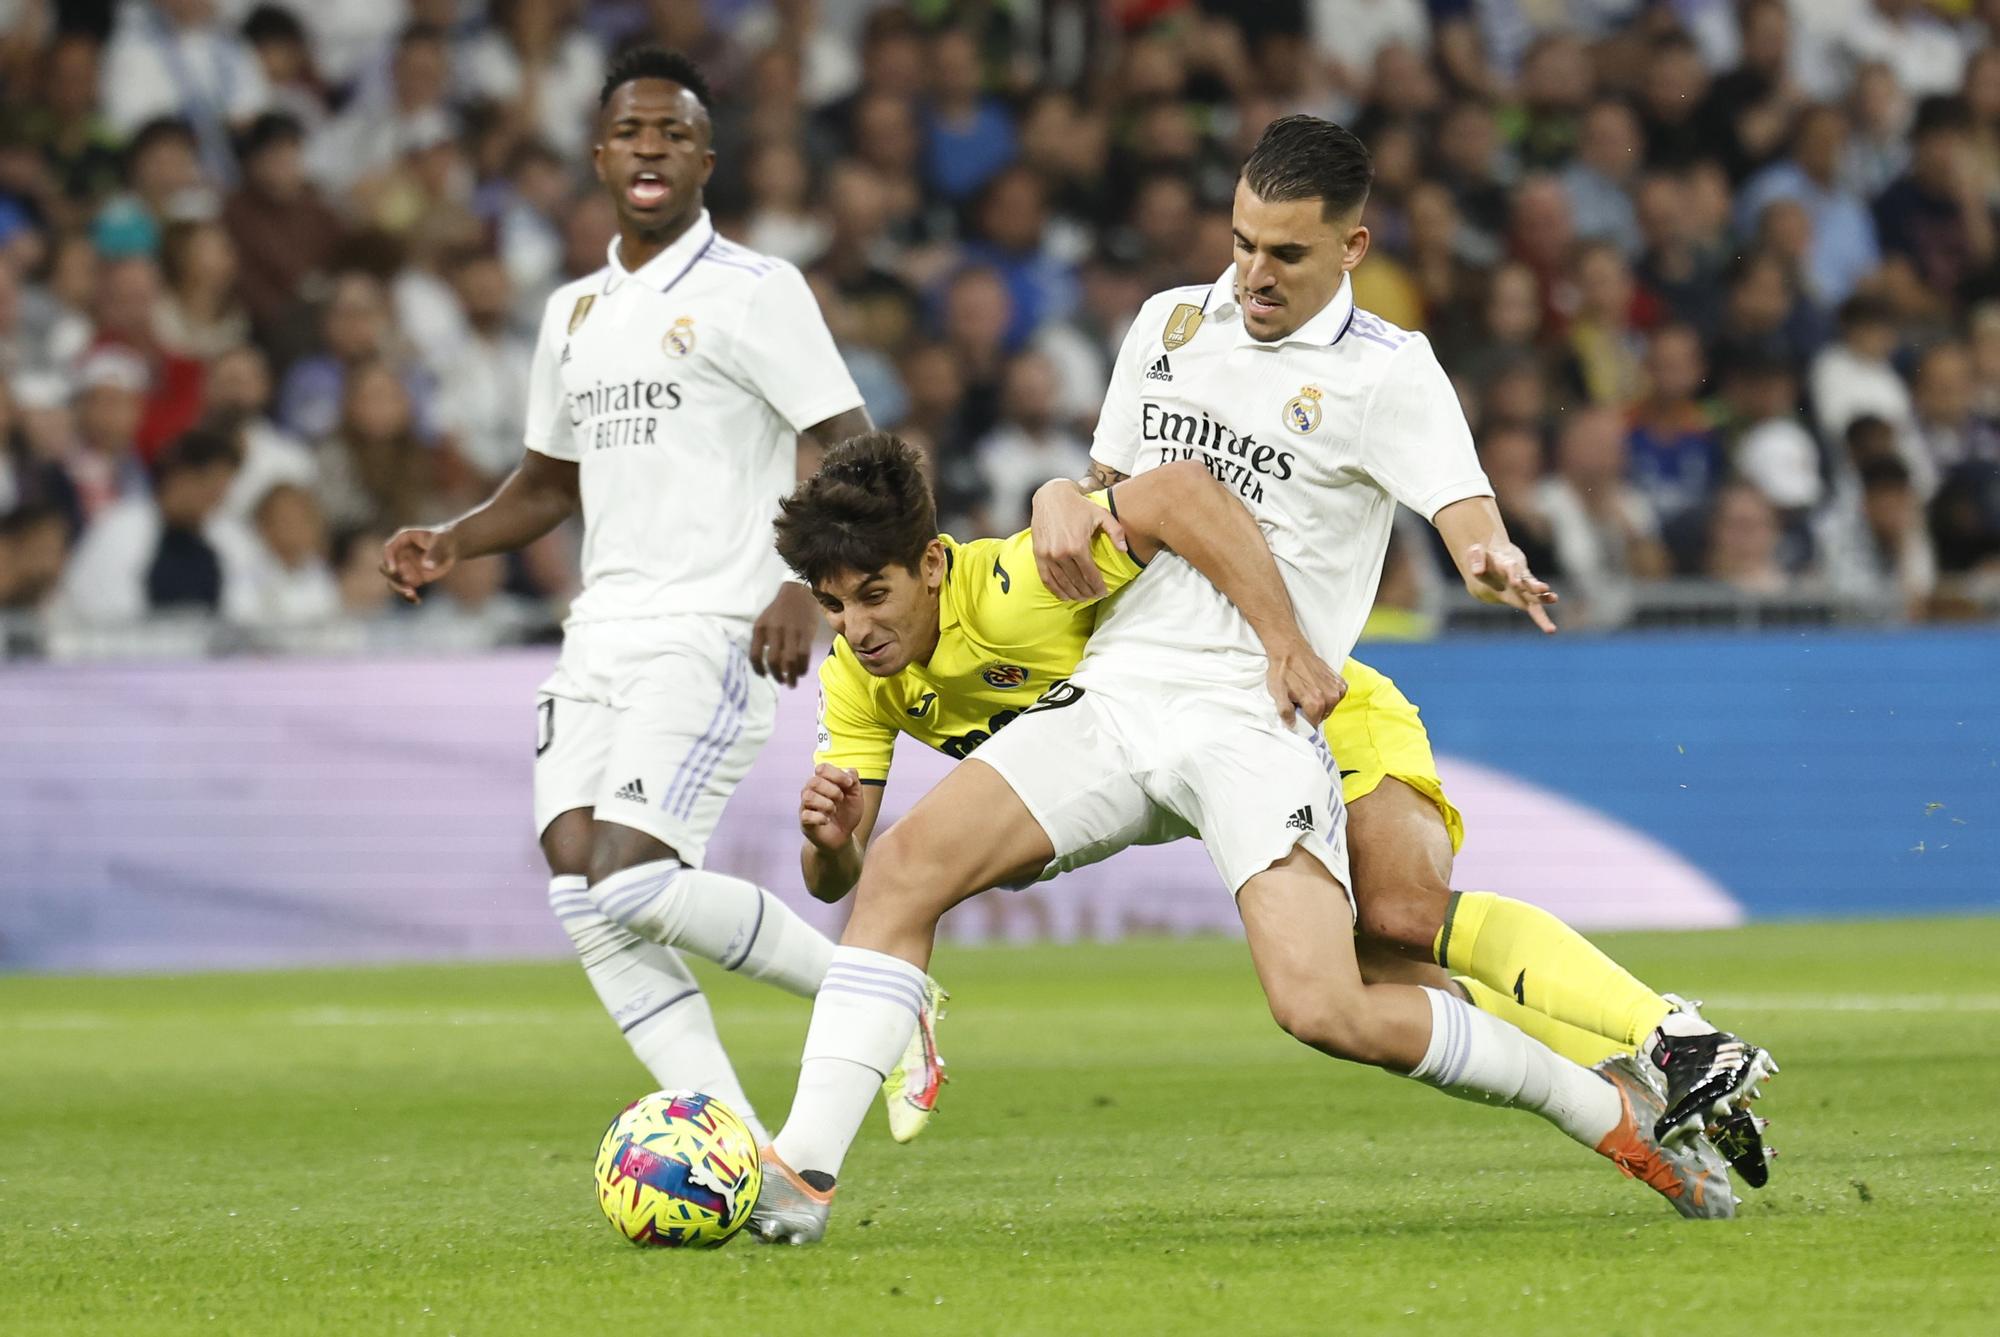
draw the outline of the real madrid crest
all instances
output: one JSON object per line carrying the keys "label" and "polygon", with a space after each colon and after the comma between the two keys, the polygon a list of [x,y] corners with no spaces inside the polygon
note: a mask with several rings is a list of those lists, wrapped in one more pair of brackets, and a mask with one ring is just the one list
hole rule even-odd
{"label": "real madrid crest", "polygon": [[585,294],[577,299],[568,322],[568,333],[573,335],[585,320],[596,299],[596,294]]}
{"label": "real madrid crest", "polygon": [[684,357],[692,351],[695,345],[695,335],[693,317],[684,315],[678,318],[670,327],[662,339],[662,349],[667,355],[675,357]]}
{"label": "real madrid crest", "polygon": [[1289,430],[1301,435],[1310,434],[1320,425],[1322,418],[1321,398],[1324,392],[1316,384],[1303,386],[1299,394],[1285,404],[1283,414],[1285,425]]}
{"label": "real madrid crest", "polygon": [[1176,350],[1190,341],[1203,323],[1204,315],[1201,308],[1195,305],[1182,303],[1176,306],[1167,320],[1162,337],[1164,349],[1170,352]]}

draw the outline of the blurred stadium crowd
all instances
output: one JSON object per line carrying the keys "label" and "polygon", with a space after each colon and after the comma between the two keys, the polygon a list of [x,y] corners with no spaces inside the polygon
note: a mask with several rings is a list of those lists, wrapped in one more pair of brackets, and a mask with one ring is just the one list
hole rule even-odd
{"label": "blurred stadium crowd", "polygon": [[[1215,278],[1231,260],[1229,203],[1239,160],[1271,117],[1303,109],[1348,123],[1376,154],[1372,251],[1355,276],[1360,304],[1430,336],[1456,380],[1508,523],[1538,569],[1565,590],[1569,625],[1615,626],[1677,608],[1748,602],[1875,619],[1979,617],[2000,608],[2000,0],[918,0],[283,0],[0,1],[0,603],[17,653],[167,613],[260,645],[408,635],[429,644],[490,645],[544,632],[575,580],[574,535],[557,535],[514,561],[469,563],[421,610],[392,607],[374,564],[387,531],[469,505],[516,462],[533,325],[551,286],[601,266],[614,221],[589,172],[590,127],[608,54],[654,40],[702,61],[718,91],[711,207],[723,232],[806,271],[875,417],[928,449],[948,526],[963,536],[1018,528],[1037,482],[1083,470],[1094,412],[1129,316],[1152,290]],[[1391,558],[1377,630],[1422,635],[1448,591],[1415,532]]]}

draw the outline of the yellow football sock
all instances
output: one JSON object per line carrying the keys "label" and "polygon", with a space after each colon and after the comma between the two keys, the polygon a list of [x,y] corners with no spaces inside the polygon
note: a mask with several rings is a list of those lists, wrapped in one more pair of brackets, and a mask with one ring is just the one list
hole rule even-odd
{"label": "yellow football sock", "polygon": [[1672,1006],[1556,917],[1530,904],[1486,892],[1454,892],[1434,948],[1435,961],[1451,972],[1469,976],[1548,1017],[1636,1048],[1670,1011]]}
{"label": "yellow football sock", "polygon": [[1469,977],[1454,975],[1454,979],[1467,993],[1476,1007],[1524,1032],[1558,1054],[1582,1066],[1589,1067],[1613,1056],[1630,1052],[1630,1047],[1621,1045],[1613,1039],[1560,1021],[1520,1004],[1511,996]]}

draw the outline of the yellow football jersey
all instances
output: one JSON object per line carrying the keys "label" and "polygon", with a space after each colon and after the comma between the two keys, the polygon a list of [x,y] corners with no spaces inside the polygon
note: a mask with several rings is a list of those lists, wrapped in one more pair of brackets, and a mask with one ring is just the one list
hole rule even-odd
{"label": "yellow football jersey", "polygon": [[[1097,620],[1098,603],[1065,602],[1047,590],[1037,573],[1030,530],[1009,537],[961,543],[942,534],[948,568],[940,593],[940,637],[930,662],[882,679],[868,673],[841,637],[820,666],[820,722],[814,760],[853,770],[864,783],[883,784],[889,774],[896,735],[903,732],[955,758],[964,758],[1033,703],[1051,684],[1073,672]],[[1351,657],[1340,667],[1349,691],[1322,729],[1341,772],[1344,800],[1352,803],[1392,776],[1412,785],[1438,805],[1456,850],[1463,842],[1462,817],[1445,796],[1419,712],[1387,676]],[[1143,566],[1099,533],[1092,553],[1110,596],[1132,582]],[[1109,507],[1106,492],[1090,498]]]}
{"label": "yellow football jersey", "polygon": [[[820,722],[814,760],[853,770],[864,782],[883,783],[889,773],[896,734],[905,733],[957,759],[968,755],[1075,668],[1097,620],[1097,604],[1062,601],[1042,584],[1033,554],[1031,532],[964,543],[942,534],[948,568],[940,592],[940,636],[930,660],[885,678],[869,674],[842,637],[820,667]],[[1092,553],[1110,595],[1138,576],[1143,566],[1100,532]],[[1091,499],[1109,507],[1105,492]]]}

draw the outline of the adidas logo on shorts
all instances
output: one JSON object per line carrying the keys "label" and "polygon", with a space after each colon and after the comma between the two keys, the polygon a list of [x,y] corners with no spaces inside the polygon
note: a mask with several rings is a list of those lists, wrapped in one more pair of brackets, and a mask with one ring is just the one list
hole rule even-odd
{"label": "adidas logo on shorts", "polygon": [[1284,825],[1288,829],[1308,832],[1314,830],[1313,812],[1310,804],[1297,810],[1288,817]]}
{"label": "adidas logo on shorts", "polygon": [[641,779],[634,779],[615,791],[613,798],[640,802],[646,802],[646,797]]}
{"label": "adidas logo on shorts", "polygon": [[1168,357],[1163,353],[1149,368],[1145,374],[1146,379],[1171,382],[1173,377]]}

